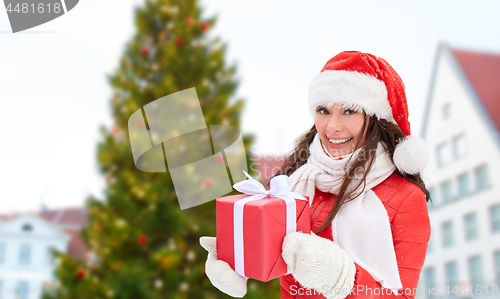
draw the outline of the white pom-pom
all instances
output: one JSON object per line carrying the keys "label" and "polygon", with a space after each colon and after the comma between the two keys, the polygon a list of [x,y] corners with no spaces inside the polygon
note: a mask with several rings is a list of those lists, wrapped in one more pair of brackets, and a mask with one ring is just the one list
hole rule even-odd
{"label": "white pom-pom", "polygon": [[418,137],[411,136],[407,136],[404,140],[397,145],[393,156],[394,162],[399,171],[404,173],[411,174],[416,174],[421,172],[426,166],[428,162],[429,158],[429,152],[426,144],[424,140]]}

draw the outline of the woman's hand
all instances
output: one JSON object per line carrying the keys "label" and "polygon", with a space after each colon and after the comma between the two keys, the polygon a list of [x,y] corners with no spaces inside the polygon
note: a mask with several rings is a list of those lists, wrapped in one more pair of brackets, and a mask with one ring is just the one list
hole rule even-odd
{"label": "woman's hand", "polygon": [[243,277],[237,274],[229,265],[229,264],[221,260],[217,260],[216,239],[215,237],[200,237],[200,245],[209,252],[205,266],[205,272],[212,284],[221,291],[233,297],[243,297],[247,291],[247,277]]}
{"label": "woman's hand", "polygon": [[300,232],[294,232],[285,236],[282,247],[282,255],[296,280],[304,287],[314,289],[320,292],[327,298],[345,298],[351,291],[354,284],[355,266],[350,256],[335,243],[327,239],[318,236],[313,233],[307,234]]}

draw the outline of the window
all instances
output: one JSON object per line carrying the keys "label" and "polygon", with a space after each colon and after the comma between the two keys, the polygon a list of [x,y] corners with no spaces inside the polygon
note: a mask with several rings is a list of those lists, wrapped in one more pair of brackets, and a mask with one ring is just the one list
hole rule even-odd
{"label": "window", "polygon": [[477,238],[478,236],[477,218],[476,213],[472,213],[467,215],[466,215],[464,219],[465,221],[465,239],[468,240],[472,240]]}
{"label": "window", "polygon": [[25,232],[31,232],[32,230],[32,225],[27,223],[22,226],[22,231]]}
{"label": "window", "polygon": [[3,264],[5,261],[5,256],[6,254],[5,245],[4,243],[0,243],[0,264]]}
{"label": "window", "polygon": [[499,286],[500,284],[500,250],[497,250],[494,254],[494,260],[495,266],[494,264],[495,269],[495,273],[496,285]]}
{"label": "window", "polygon": [[457,161],[458,160],[462,158],[465,157],[466,153],[466,144],[465,137],[464,133],[453,138],[453,142],[452,140],[453,146],[453,151],[454,157]]}
{"label": "window", "polygon": [[482,272],[481,257],[479,256],[475,256],[470,258],[469,259],[469,269],[470,283],[472,287],[473,290],[475,290],[477,286],[483,285],[482,284]]}
{"label": "window", "polygon": [[437,157],[438,167],[443,167],[447,165],[451,160],[451,158],[450,147],[448,143],[443,143],[437,147]]}
{"label": "window", "polygon": [[[445,265],[446,282],[449,287],[450,292],[456,287],[458,286],[458,270],[457,263],[455,262],[450,262]],[[452,294],[451,292],[450,295]]]}
{"label": "window", "polygon": [[22,244],[20,248],[19,255],[19,264],[21,264],[26,265],[30,263],[31,255],[31,246],[26,244]]}
{"label": "window", "polygon": [[432,202],[430,201],[427,202],[427,206],[430,211],[434,206],[434,202],[435,204],[437,200],[436,188],[434,187],[429,187],[428,189]]}
{"label": "window", "polygon": [[476,189],[478,191],[482,190],[487,189],[490,185],[488,174],[488,170],[487,165],[483,165],[475,169]]}
{"label": "window", "polygon": [[436,192],[436,188],[435,187],[431,187],[429,188],[428,189],[428,190],[430,194],[431,199],[434,201],[436,201],[437,196]]}
{"label": "window", "polygon": [[453,228],[452,221],[448,221],[442,224],[442,234],[443,240],[442,238],[443,246],[444,247],[448,247],[454,244],[453,232]]}
{"label": "window", "polygon": [[442,111],[443,113],[443,117],[446,121],[446,119],[450,119],[452,115],[452,111],[451,104],[449,103],[445,105],[444,106]]}
{"label": "window", "polygon": [[464,197],[470,194],[470,193],[469,174],[467,173],[463,173],[465,174],[461,174],[458,178],[459,196],[462,197]]}
{"label": "window", "polygon": [[447,203],[452,201],[453,199],[453,192],[451,179],[447,181],[443,182],[440,187],[441,191],[442,199],[443,199],[443,203]]}
{"label": "window", "polygon": [[434,207],[434,203],[430,201],[427,201],[427,207],[428,211],[432,210]]}
{"label": "window", "polygon": [[491,231],[492,233],[500,231],[500,204],[497,204],[497,205],[490,207],[490,215]]}
{"label": "window", "polygon": [[17,284],[15,291],[16,297],[16,299],[28,299],[28,295],[29,285],[27,281],[19,281]]}
{"label": "window", "polygon": [[431,267],[424,270],[425,284],[426,284],[424,289],[426,294],[429,294],[429,289],[435,288],[436,286],[436,277],[435,268],[433,267]]}

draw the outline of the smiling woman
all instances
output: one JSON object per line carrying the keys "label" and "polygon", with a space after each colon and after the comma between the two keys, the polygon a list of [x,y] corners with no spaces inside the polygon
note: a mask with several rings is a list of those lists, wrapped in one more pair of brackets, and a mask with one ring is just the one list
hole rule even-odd
{"label": "smiling woman", "polygon": [[[350,51],[340,53],[329,60],[318,75],[313,78],[309,91],[308,104],[315,121],[310,131],[302,137],[277,175],[288,175],[292,191],[309,197],[311,233],[294,232],[286,235],[282,244],[282,255],[292,274],[280,277],[281,298],[414,298],[430,235],[430,225],[426,201],[431,199],[420,174],[427,162],[428,155],[423,141],[411,135],[405,91],[401,78],[386,61],[371,54]],[[247,278],[239,276],[225,262],[213,259],[216,254],[215,241],[203,236],[200,241],[210,253],[206,265],[207,275],[215,286],[227,294],[239,297],[245,295]]]}
{"label": "smiling woman", "polygon": [[[313,78],[309,92],[309,107],[316,123],[298,144],[279,173],[288,175],[294,191],[310,198],[312,234],[292,233],[286,236],[283,243],[283,257],[293,273],[280,278],[282,298],[377,298],[396,297],[411,298],[415,296],[420,271],[422,267],[430,234],[430,226],[426,204],[429,194],[419,174],[427,162],[426,148],[423,141],[411,136],[404,85],[400,77],[385,60],[370,54],[350,51],[341,53],[329,60],[318,75]],[[293,292],[302,289],[316,289],[318,293],[307,293]],[[411,247],[412,255],[406,254]]]}

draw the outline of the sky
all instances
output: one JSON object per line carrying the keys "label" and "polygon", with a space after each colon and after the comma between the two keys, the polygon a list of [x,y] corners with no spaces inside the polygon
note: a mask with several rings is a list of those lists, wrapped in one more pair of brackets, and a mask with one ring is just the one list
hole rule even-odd
{"label": "sky", "polygon": [[[228,44],[227,61],[238,66],[237,75],[241,82],[235,97],[246,99],[240,128],[244,134],[253,133],[257,139],[251,150],[253,154],[282,154],[292,150],[295,140],[314,124],[308,111],[307,96],[310,81],[330,58],[343,50],[358,50],[380,56],[389,62],[405,82],[413,134],[419,135],[430,82],[435,53],[439,43],[443,41],[456,48],[500,53],[500,0],[436,0],[307,1],[259,1],[201,0],[205,16],[218,15],[218,22],[209,34],[220,37]],[[6,11],[0,11],[0,154],[2,158],[0,213],[7,213],[39,210],[42,202],[49,208],[81,206],[89,193],[101,198],[104,182],[99,172],[96,151],[100,126],[111,127],[110,102],[112,91],[105,77],[115,71],[126,43],[135,31],[133,8],[142,5],[143,0],[81,0],[76,7],[65,15],[40,26],[12,34]]]}

